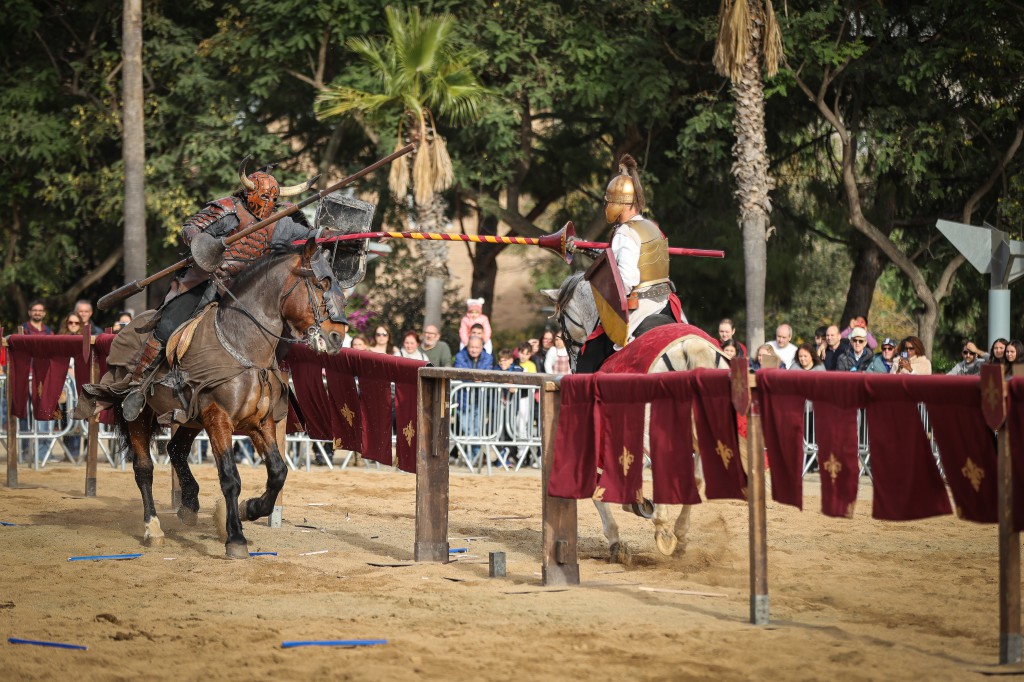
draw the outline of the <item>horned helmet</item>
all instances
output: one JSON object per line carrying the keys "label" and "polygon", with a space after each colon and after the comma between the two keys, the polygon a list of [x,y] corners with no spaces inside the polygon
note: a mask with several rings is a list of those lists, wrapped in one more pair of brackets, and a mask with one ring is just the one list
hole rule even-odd
{"label": "horned helmet", "polygon": [[610,224],[617,223],[624,208],[633,207],[641,213],[646,210],[646,202],[642,186],[639,179],[636,160],[630,155],[625,153],[619,160],[619,174],[613,177],[607,186],[604,197],[606,221]]}
{"label": "horned helmet", "polygon": [[309,189],[319,176],[313,178],[297,185],[280,187],[276,179],[270,173],[275,164],[271,165],[247,175],[245,170],[250,157],[246,156],[241,163],[239,169],[239,177],[245,191],[245,198],[247,206],[254,216],[261,220],[267,218],[274,210],[278,197],[284,197],[296,195]]}

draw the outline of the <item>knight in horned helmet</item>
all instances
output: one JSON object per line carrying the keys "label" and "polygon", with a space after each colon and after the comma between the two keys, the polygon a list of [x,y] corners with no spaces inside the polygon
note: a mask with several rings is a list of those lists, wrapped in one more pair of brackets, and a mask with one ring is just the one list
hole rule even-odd
{"label": "knight in horned helmet", "polygon": [[[657,225],[643,215],[647,207],[635,160],[627,153],[619,160],[619,173],[610,180],[604,196],[606,221],[612,226],[610,249],[627,304],[627,311],[610,310],[611,306],[601,303],[612,300],[614,296],[602,295],[591,280],[598,303],[604,334],[588,340],[578,361],[576,371],[580,373],[595,372],[605,359],[651,327],[674,322],[686,322],[669,273],[668,240]],[[600,268],[600,258],[592,270]]]}
{"label": "knight in horned helmet", "polygon": [[[263,227],[229,246],[224,245],[225,239],[267,218],[277,209],[287,208],[288,204],[278,204],[279,197],[293,196],[308,190],[316,181],[318,176],[297,185],[281,187],[272,173],[273,165],[246,174],[247,156],[239,166],[240,190],[231,195],[209,202],[199,211],[186,220],[181,229],[182,240],[190,249],[194,263],[179,273],[173,282],[151,326],[152,332],[136,358],[130,382],[137,387],[143,384],[151,369],[158,366],[163,357],[164,347],[174,330],[218,297],[218,287],[222,287],[250,264],[277,246],[286,246],[294,241],[313,237],[315,232],[300,211]],[[145,404],[144,392],[137,388],[128,394],[121,406],[126,417],[131,422]]]}

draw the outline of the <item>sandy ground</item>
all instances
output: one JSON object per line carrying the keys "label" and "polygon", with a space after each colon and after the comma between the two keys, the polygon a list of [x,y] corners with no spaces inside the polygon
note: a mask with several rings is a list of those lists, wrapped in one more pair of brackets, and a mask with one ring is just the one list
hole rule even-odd
{"label": "sandy ground", "polygon": [[[218,489],[211,465],[195,467],[202,489],[200,526],[184,528],[170,510],[170,469],[160,467],[155,493],[167,537],[163,548],[142,548],[142,508],[132,474],[101,466],[97,498],[83,498],[84,469],[61,463],[38,472],[22,468],[17,491],[0,487],[0,520],[18,525],[1,527],[0,676],[3,680],[268,679],[406,680],[411,679],[529,680],[590,678],[644,680],[980,679],[998,660],[997,529],[944,518],[915,523],[883,523],[870,520],[870,486],[864,485],[854,521],[829,519],[818,512],[817,479],[809,476],[806,513],[772,504],[768,511],[771,625],[749,626],[747,509],[736,502],[708,502],[695,509],[688,551],[672,559],[657,554],[649,522],[619,514],[623,534],[638,550],[634,567],[608,565],[597,514],[588,502],[580,503],[580,588],[544,589],[540,577],[540,477],[536,471],[488,477],[455,472],[451,481],[450,545],[469,551],[451,564],[413,564],[415,478],[411,475],[361,468],[289,473],[282,529],[246,523],[250,551],[274,551],[278,556],[228,562],[210,519]],[[386,639],[387,645],[361,648],[282,648],[283,640]],[[8,644],[9,637],[87,644],[87,652]],[[492,550],[507,553],[508,577],[488,579],[487,557]],[[69,556],[144,552],[132,561],[68,562]],[[262,489],[264,470],[242,466],[243,491],[250,495]],[[680,594],[682,589],[716,596]]]}

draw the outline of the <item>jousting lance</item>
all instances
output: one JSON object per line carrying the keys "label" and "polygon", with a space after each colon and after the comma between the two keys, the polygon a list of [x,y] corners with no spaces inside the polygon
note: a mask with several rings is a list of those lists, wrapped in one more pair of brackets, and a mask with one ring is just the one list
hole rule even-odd
{"label": "jousting lance", "polygon": [[[555,253],[567,263],[571,263],[574,252],[578,249],[610,249],[610,243],[582,241],[576,239],[573,221],[569,221],[559,232],[537,238],[466,235],[460,234],[416,232],[367,232],[333,236],[316,239],[318,243],[327,243],[352,240],[390,238],[420,240],[451,241],[496,244],[539,246]],[[714,258],[724,258],[724,251],[675,247],[669,247],[669,255]],[[297,245],[304,243],[302,240],[293,243]]]}
{"label": "jousting lance", "polygon": [[[299,202],[285,209],[275,213],[243,230],[224,239],[222,245],[227,246],[240,240],[252,233],[298,211],[302,208],[346,186],[379,168],[413,151],[416,147],[416,143],[410,143],[390,155]],[[130,282],[100,298],[97,305],[100,310],[107,310],[117,303],[143,290],[150,284],[174,272],[192,264],[195,260],[190,256],[158,272],[143,279]],[[314,178],[309,184],[313,184],[318,178]]]}

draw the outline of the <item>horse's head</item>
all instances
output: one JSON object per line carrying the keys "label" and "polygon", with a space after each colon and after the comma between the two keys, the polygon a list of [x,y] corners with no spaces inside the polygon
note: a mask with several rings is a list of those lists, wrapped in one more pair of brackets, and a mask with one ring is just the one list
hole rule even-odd
{"label": "horse's head", "polygon": [[569,276],[562,284],[558,290],[542,290],[542,293],[553,301],[555,305],[554,317],[559,327],[559,332],[564,342],[569,355],[571,369],[574,373],[579,352],[587,338],[597,325],[599,315],[590,286],[579,286],[584,276],[584,272],[578,272]]}
{"label": "horse's head", "polygon": [[[335,278],[325,252],[317,248],[315,240],[309,239],[299,257],[298,267],[292,270],[291,276],[295,278],[294,283],[286,283],[281,301],[281,312],[296,337],[301,337],[314,351],[334,353],[341,350],[348,326],[345,310],[346,299]],[[299,286],[300,280],[306,286]]]}

